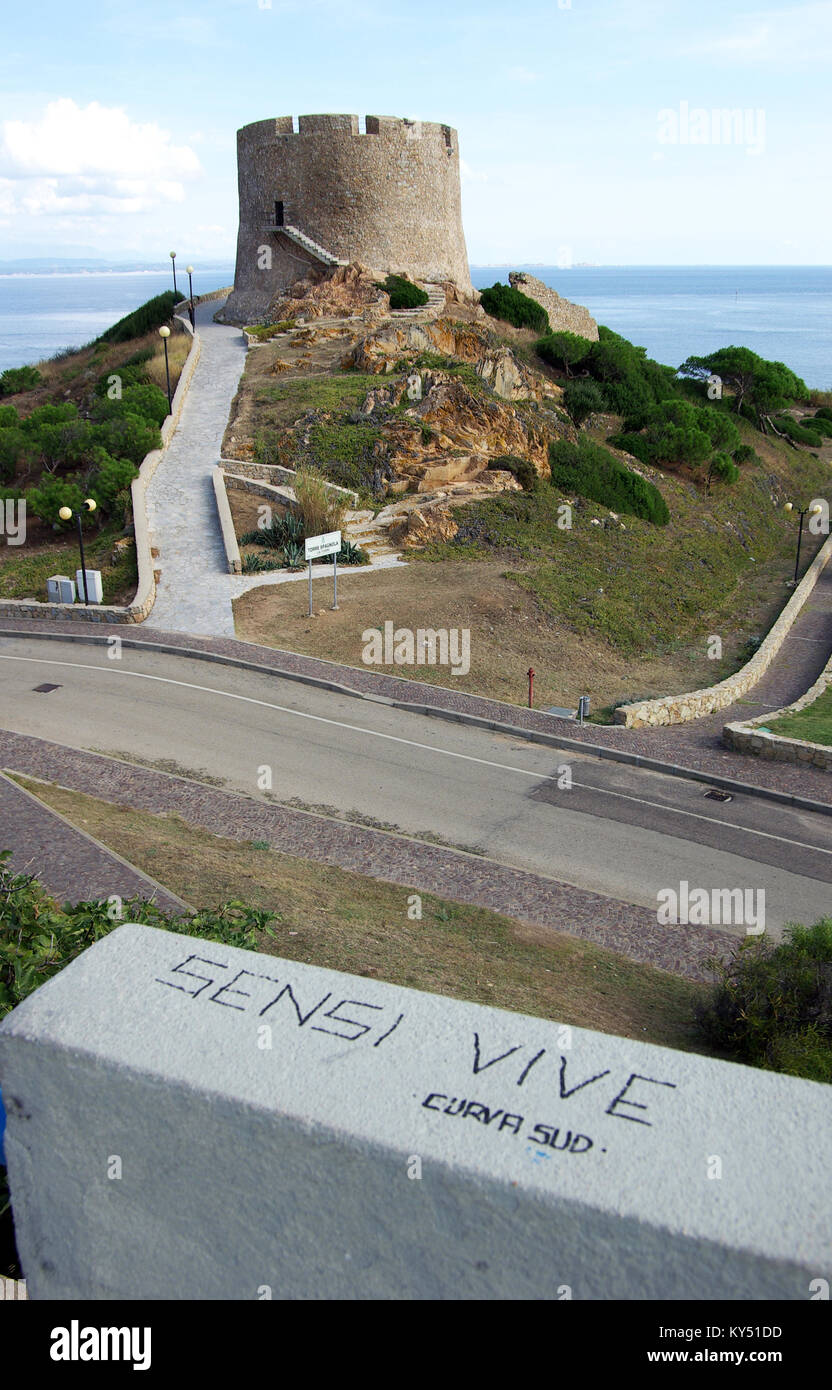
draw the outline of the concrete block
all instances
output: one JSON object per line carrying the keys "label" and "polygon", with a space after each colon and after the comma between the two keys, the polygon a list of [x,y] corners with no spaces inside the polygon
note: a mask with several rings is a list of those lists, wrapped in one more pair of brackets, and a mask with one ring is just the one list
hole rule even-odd
{"label": "concrete block", "polygon": [[8,1116],[6,1151],[20,1254],[31,1298],[290,1299],[810,1299],[814,1280],[832,1279],[832,1212],[827,1169],[832,1133],[832,1091],[817,1084],[134,925],[125,925],[98,943],[18,1007],[0,1027],[0,1082]]}

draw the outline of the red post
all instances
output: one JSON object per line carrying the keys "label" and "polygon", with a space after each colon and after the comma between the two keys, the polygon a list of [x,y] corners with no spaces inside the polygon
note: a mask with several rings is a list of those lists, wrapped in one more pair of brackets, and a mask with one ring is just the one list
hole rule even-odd
{"label": "red post", "polygon": [[528,673],[529,684],[528,705],[530,709],[533,707],[533,685],[535,672],[533,668],[529,668]]}

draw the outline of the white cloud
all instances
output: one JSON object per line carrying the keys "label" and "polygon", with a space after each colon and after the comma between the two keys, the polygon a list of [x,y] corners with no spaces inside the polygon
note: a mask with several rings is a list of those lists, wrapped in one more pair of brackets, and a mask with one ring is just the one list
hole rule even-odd
{"label": "white cloud", "polygon": [[183,183],[202,173],[198,157],[188,145],[173,145],[170,134],[154,123],[133,123],[123,108],[107,108],[94,101],[83,108],[67,97],[50,102],[39,119],[33,121],[7,120],[0,127],[0,206],[3,210],[42,214],[60,211],[126,213],[149,210],[161,203],[181,202],[185,196]]}
{"label": "white cloud", "polygon": [[743,26],[732,33],[721,32],[686,45],[686,54],[707,56],[736,64],[759,64],[775,62],[781,68],[821,61],[828,62],[832,55],[832,0],[811,0],[806,4],[798,4],[791,8],[750,14],[745,17]]}

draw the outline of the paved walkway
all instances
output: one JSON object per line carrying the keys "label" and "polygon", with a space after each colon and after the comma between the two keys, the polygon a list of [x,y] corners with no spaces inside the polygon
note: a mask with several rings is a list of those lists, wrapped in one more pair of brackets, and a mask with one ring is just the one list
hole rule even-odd
{"label": "paved walkway", "polygon": [[284,806],[272,804],[104,756],[73,750],[30,736],[0,731],[0,767],[22,771],[108,801],[159,814],[173,814],[216,835],[242,841],[266,840],[273,849],[414,890],[433,893],[462,903],[485,907],[552,930],[593,941],[630,958],[694,979],[711,979],[703,960],[715,951],[727,955],[738,941],[732,933],[712,927],[660,926],[655,912],[459,851]]}
{"label": "paved walkway", "polygon": [[[180,914],[187,910],[186,904],[126,861],[46,806],[12,780],[0,772],[0,850],[12,850],[10,864],[16,872],[34,875],[60,902],[100,901],[115,895],[128,899],[135,896],[154,899],[162,909]],[[32,774],[35,768],[17,763],[15,771]]]}
{"label": "paved walkway", "polygon": [[184,402],[180,422],[147,491],[148,522],[153,544],[159,553],[157,567],[162,571],[153,612],[154,627],[162,630],[233,636],[232,593],[210,474],[221,455],[221,445],[232,401],[245,363],[246,345],[240,328],[214,323],[218,300],[197,305],[196,316],[201,343],[200,357]]}

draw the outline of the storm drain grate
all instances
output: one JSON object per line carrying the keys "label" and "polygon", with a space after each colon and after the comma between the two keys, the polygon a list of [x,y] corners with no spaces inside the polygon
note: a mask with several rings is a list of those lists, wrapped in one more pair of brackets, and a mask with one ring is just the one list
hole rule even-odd
{"label": "storm drain grate", "polygon": [[62,688],[60,684],[44,683],[34,688],[33,689],[35,693],[49,693],[57,689]]}
{"label": "storm drain grate", "polygon": [[717,789],[710,789],[704,794],[706,798],[721,802],[728,802],[733,799],[733,795],[727,792]]}

